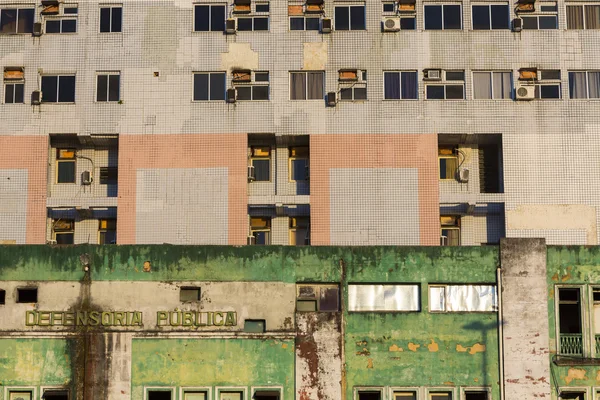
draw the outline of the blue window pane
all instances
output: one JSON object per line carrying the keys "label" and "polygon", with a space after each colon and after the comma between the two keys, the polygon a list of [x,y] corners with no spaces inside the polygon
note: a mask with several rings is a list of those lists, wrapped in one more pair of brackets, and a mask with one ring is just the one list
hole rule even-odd
{"label": "blue window pane", "polygon": [[400,72],[385,72],[384,75],[384,99],[400,99]]}
{"label": "blue window pane", "polygon": [[417,90],[418,86],[417,81],[417,72],[402,72],[401,81],[401,99],[417,99],[418,97]]}

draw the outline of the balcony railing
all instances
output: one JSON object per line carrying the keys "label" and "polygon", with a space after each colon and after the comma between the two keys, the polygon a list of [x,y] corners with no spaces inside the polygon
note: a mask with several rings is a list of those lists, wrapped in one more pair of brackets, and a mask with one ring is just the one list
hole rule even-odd
{"label": "balcony railing", "polygon": [[[582,334],[560,334],[560,354],[567,355],[583,355],[583,347]],[[600,335],[596,337],[596,349],[598,349],[600,345]]]}

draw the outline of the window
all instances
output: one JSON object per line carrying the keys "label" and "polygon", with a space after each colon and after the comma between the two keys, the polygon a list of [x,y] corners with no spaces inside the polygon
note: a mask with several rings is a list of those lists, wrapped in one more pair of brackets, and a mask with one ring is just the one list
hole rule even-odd
{"label": "window", "polygon": [[[234,71],[232,83],[236,86],[236,93],[237,91],[236,99],[239,101],[246,101],[269,100],[269,72],[254,72],[253,74],[249,72],[238,72]],[[254,80],[240,80],[236,78],[240,74],[248,74],[253,75]]]}
{"label": "window", "polygon": [[103,245],[104,244],[116,244],[116,219],[99,219],[99,244]]}
{"label": "window", "polygon": [[432,83],[428,80],[425,85],[426,89],[426,97],[428,100],[435,99],[439,100],[460,99],[464,99],[464,70],[457,71],[442,71],[445,77],[441,83]]}
{"label": "window", "polygon": [[253,170],[254,175],[253,180],[257,182],[263,182],[270,181],[271,179],[270,169],[271,165],[271,148],[268,146],[251,146],[251,155],[250,164]]}
{"label": "window", "polygon": [[353,5],[345,6],[335,5],[334,10],[335,30],[343,31],[356,30],[366,30],[365,5],[362,5]]}
{"label": "window", "polygon": [[561,82],[560,84],[561,75],[560,70],[547,70],[525,69],[519,69],[519,81],[524,84],[529,85],[535,85],[535,98],[540,99],[561,99]]}
{"label": "window", "polygon": [[208,391],[195,391],[197,390],[191,391],[185,390],[183,394],[183,400],[208,400],[209,398],[207,395]]}
{"label": "window", "polygon": [[456,180],[456,173],[458,169],[458,153],[456,149],[452,147],[448,147],[444,146],[438,148],[439,174],[439,180]]}
{"label": "window", "polygon": [[61,75],[57,76],[42,76],[41,81],[42,101],[48,103],[71,103],[75,102],[75,75]]}
{"label": "window", "polygon": [[486,390],[465,390],[464,395],[465,400],[487,400],[491,397],[489,397],[489,392]]}
{"label": "window", "polygon": [[269,31],[269,16],[270,6],[268,2],[264,3],[257,3],[255,6],[255,11],[254,15],[241,17],[237,17],[237,31]]}
{"label": "window", "polygon": [[6,292],[5,290],[1,289],[0,290],[0,305],[4,305],[5,304]]}
{"label": "window", "polygon": [[472,5],[473,30],[509,29],[509,6],[505,3],[498,3],[500,4],[480,5]]}
{"label": "window", "polygon": [[568,355],[583,355],[583,329],[581,303],[581,288],[577,287],[570,288],[569,287],[558,288],[558,317],[559,343],[559,354]]}
{"label": "window", "polygon": [[53,240],[55,240],[57,244],[74,244],[74,220],[70,219],[59,219],[53,221],[52,231],[53,233]]}
{"label": "window", "polygon": [[219,393],[219,400],[243,400],[243,392],[239,391],[223,391]]}
{"label": "window", "polygon": [[586,4],[582,5],[566,5],[567,17],[567,29],[600,29],[600,5],[594,4]]}
{"label": "window", "polygon": [[267,217],[250,217],[250,226],[251,234],[255,239],[255,245],[271,245],[271,218]]}
{"label": "window", "polygon": [[200,301],[201,295],[201,291],[200,287],[181,287],[180,290],[180,302],[195,302]]}
{"label": "window", "polygon": [[522,28],[534,30],[541,29],[558,29],[558,13],[557,2],[536,2],[537,9],[532,13],[526,15],[522,15],[521,18],[523,22]]}
{"label": "window", "polygon": [[[56,34],[67,33],[77,33],[77,21],[78,9],[77,5],[69,4],[61,4],[62,11],[63,12],[56,16],[48,16],[45,22],[45,33],[51,34],[58,33]],[[52,8],[57,6],[48,6]]]}
{"label": "window", "polygon": [[289,217],[289,245],[295,246],[299,246],[310,245],[310,217]]}
{"label": "window", "polygon": [[288,7],[289,23],[289,27],[290,31],[319,31],[320,27],[320,16],[316,15],[309,15],[311,14],[304,15],[303,6],[301,5],[291,5]]}
{"label": "window", "polygon": [[97,75],[97,102],[116,102],[120,100],[120,75],[117,71],[116,73],[102,73]]}
{"label": "window", "polygon": [[35,9],[33,8],[0,8],[0,34],[30,33],[34,32],[33,31]]}
{"label": "window", "polygon": [[393,394],[393,400],[417,400],[417,395],[415,391],[394,391]]}
{"label": "window", "polygon": [[418,94],[417,71],[400,71],[396,72],[390,71],[384,71],[384,99],[389,100],[397,100],[418,99]]}
{"label": "window", "polygon": [[456,216],[441,216],[440,219],[441,231],[440,246],[460,246],[460,217]]}
{"label": "window", "polygon": [[313,72],[290,72],[290,100],[324,100],[324,72],[320,71],[315,71]]}
{"label": "window", "polygon": [[9,393],[8,400],[33,400],[33,391],[29,390],[9,390],[8,393]]}
{"label": "window", "polygon": [[113,184],[117,184],[118,180],[118,168],[116,167],[100,167],[100,175],[99,184],[104,185]]}
{"label": "window", "polygon": [[586,392],[584,391],[574,391],[570,390],[568,391],[560,390],[559,393],[560,393],[559,398],[561,400],[586,400]]}
{"label": "window", "polygon": [[27,288],[17,288],[17,303],[37,303],[38,301],[38,289],[34,287],[29,287]]}
{"label": "window", "polygon": [[579,72],[569,71],[569,91],[571,99],[596,99],[600,98],[600,72],[596,71],[581,71]]}
{"label": "window", "polygon": [[148,390],[147,395],[147,400],[171,400],[172,398],[172,391],[170,390]]}
{"label": "window", "polygon": [[201,31],[214,31],[223,32],[225,29],[226,9],[226,5],[194,5],[194,31],[198,32]]}
{"label": "window", "polygon": [[497,293],[496,285],[429,285],[429,312],[492,312],[498,310]]}
{"label": "window", "polygon": [[339,311],[339,285],[335,284],[297,284],[297,293],[296,310],[299,312],[335,312]]}
{"label": "window", "polygon": [[266,321],[264,320],[245,320],[244,323],[244,332],[251,333],[264,333],[266,330]]}
{"label": "window", "polygon": [[64,389],[47,389],[43,391],[42,399],[46,400],[69,400],[69,391]]}
{"label": "window", "polygon": [[450,391],[430,391],[429,393],[428,400],[452,400],[452,392]]}
{"label": "window", "polygon": [[419,285],[415,285],[365,284],[349,284],[348,291],[349,311],[420,311]]}
{"label": "window", "polygon": [[291,182],[300,181],[307,181],[309,178],[309,146],[298,146],[294,147],[289,147],[289,179]]}
{"label": "window", "polygon": [[426,4],[424,7],[425,29],[428,30],[443,30],[462,29],[461,10],[461,6],[458,4]]}
{"label": "window", "polygon": [[357,391],[357,400],[380,400],[382,399],[382,395],[381,391],[377,390],[361,390]]}
{"label": "window", "polygon": [[194,80],[193,99],[195,101],[225,101],[226,81],[226,76],[225,72],[208,72],[204,73],[194,73],[193,80]]}
{"label": "window", "polygon": [[474,99],[512,99],[512,72],[495,72],[473,72]]}
{"label": "window", "polygon": [[386,2],[382,3],[383,10],[382,15],[385,17],[400,17],[400,30],[415,30],[416,26],[415,3],[410,1],[403,1],[399,3],[395,2]]}
{"label": "window", "polygon": [[122,5],[116,6],[100,6],[100,33],[118,33],[122,32]]}
{"label": "window", "polygon": [[24,73],[22,68],[4,68],[4,103],[9,104],[24,103]]}
{"label": "window", "polygon": [[57,149],[57,154],[56,183],[76,183],[76,149]]}
{"label": "window", "polygon": [[279,400],[280,398],[280,393],[278,389],[261,389],[259,390],[255,390],[254,394],[252,397],[253,400]]}
{"label": "window", "polygon": [[367,99],[367,82],[366,84],[367,74],[365,70],[339,70],[339,83],[340,101],[359,101]]}

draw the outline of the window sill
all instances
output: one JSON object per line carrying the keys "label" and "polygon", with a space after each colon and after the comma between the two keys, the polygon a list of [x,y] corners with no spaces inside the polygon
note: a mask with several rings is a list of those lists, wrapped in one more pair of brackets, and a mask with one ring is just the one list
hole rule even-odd
{"label": "window sill", "polygon": [[73,102],[53,102],[43,101],[42,100],[41,105],[74,105],[77,103]]}
{"label": "window sill", "polygon": [[20,36],[24,36],[26,35],[30,36],[34,33],[32,32],[22,32],[24,33],[16,32],[12,33],[12,32],[10,33],[0,33],[0,37],[3,36],[15,36],[19,35]]}
{"label": "window sill", "polygon": [[212,103],[226,103],[226,100],[224,99],[222,100],[193,100],[190,102],[199,104]]}
{"label": "window sill", "polygon": [[390,102],[407,101],[418,101],[419,99],[417,98],[415,99],[382,99],[382,101],[386,102]]}
{"label": "window sill", "polygon": [[52,33],[48,33],[44,32],[43,34],[44,36],[47,35],[67,35],[67,36],[71,35],[76,35],[79,33],[77,32],[63,32],[65,33],[60,32]]}
{"label": "window sill", "polygon": [[571,355],[560,355],[558,354],[553,357],[553,363],[558,366],[568,366],[577,365],[584,366],[588,365],[591,366],[595,366],[600,365],[600,358],[587,357]]}

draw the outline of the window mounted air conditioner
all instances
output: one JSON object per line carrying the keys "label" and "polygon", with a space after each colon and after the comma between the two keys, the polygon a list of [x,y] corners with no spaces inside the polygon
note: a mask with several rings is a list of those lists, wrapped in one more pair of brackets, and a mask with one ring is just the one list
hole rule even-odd
{"label": "window mounted air conditioner", "polygon": [[229,88],[231,89],[227,89],[226,95],[226,99],[227,103],[234,103],[236,102],[237,92],[235,88]]}
{"label": "window mounted air conditioner", "polygon": [[84,171],[82,174],[82,176],[81,181],[82,185],[91,185],[93,180],[92,176],[90,171]]}
{"label": "window mounted air conditioner", "polygon": [[247,174],[248,172],[248,181],[254,181],[255,179],[255,170],[254,166],[250,165],[248,165],[248,169]]}
{"label": "window mounted air conditioner", "polygon": [[41,22],[38,22],[34,23],[32,35],[35,37],[40,37],[42,34],[42,24]]}
{"label": "window mounted air conditioner", "polygon": [[523,27],[523,22],[522,18],[514,18],[512,22],[512,31],[515,32],[521,32]]}
{"label": "window mounted air conditioner", "polygon": [[462,183],[467,183],[469,180],[469,169],[465,168],[463,168],[456,171],[458,172],[457,174],[458,180]]}
{"label": "window mounted air conditioner", "polygon": [[237,29],[237,19],[234,18],[230,18],[226,20],[225,34],[235,34]]}
{"label": "window mounted air conditioner", "polygon": [[41,105],[42,93],[40,90],[36,90],[32,92],[31,99],[31,104],[34,105]]}
{"label": "window mounted air conditioner", "polygon": [[400,18],[398,17],[386,17],[382,19],[382,27],[384,32],[395,32],[400,31]]}
{"label": "window mounted air conditioner", "polygon": [[516,100],[533,100],[535,97],[535,86],[531,85],[518,85],[515,92],[516,96]]}
{"label": "window mounted air conditioner", "polygon": [[429,70],[424,70],[424,79],[427,80],[441,80],[442,78],[442,74],[440,69],[427,69]]}
{"label": "window mounted air conditioner", "polygon": [[337,102],[336,98],[337,96],[336,92],[328,92],[327,95],[327,105],[330,107],[335,107]]}
{"label": "window mounted air conditioner", "polygon": [[330,18],[322,18],[321,21],[321,33],[331,33],[332,29],[332,19]]}

